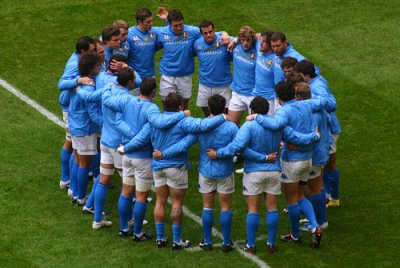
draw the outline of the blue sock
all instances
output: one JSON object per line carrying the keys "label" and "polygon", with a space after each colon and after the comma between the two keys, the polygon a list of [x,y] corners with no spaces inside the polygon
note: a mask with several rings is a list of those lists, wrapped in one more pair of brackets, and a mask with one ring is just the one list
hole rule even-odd
{"label": "blue sock", "polygon": [[298,203],[293,204],[289,205],[288,206],[288,211],[289,219],[291,224],[292,232],[292,236],[297,239],[298,238],[300,238],[300,229],[299,223],[301,211],[300,212],[300,207]]}
{"label": "blue sock", "polygon": [[274,245],[275,243],[276,234],[278,226],[279,219],[279,215],[277,210],[272,210],[274,211],[268,211],[266,217],[267,230],[268,236],[267,243],[270,244]]}
{"label": "blue sock", "polygon": [[62,148],[60,157],[61,161],[61,178],[62,182],[67,182],[71,179],[69,177],[70,173],[69,166],[69,162],[71,157],[72,151]]}
{"label": "blue sock", "polygon": [[103,220],[102,213],[104,209],[105,200],[106,200],[107,187],[108,186],[101,183],[99,183],[96,188],[95,195],[95,200],[94,204],[95,214],[94,219],[96,222],[100,222]]}
{"label": "blue sock", "polygon": [[118,203],[118,210],[120,221],[120,230],[125,231],[129,229],[128,221],[132,219],[130,218],[129,217],[129,211],[133,210],[132,209],[132,204],[131,197],[126,197],[121,194]]}
{"label": "blue sock", "polygon": [[90,170],[92,173],[94,178],[96,178],[100,173],[100,153],[98,153],[93,157],[91,165]]}
{"label": "blue sock", "polygon": [[301,209],[301,210],[304,214],[309,220],[312,228],[313,229],[318,227],[318,225],[316,221],[315,213],[313,209],[313,207],[311,203],[308,199],[304,198],[299,201],[299,205]]}
{"label": "blue sock", "polygon": [[83,168],[79,167],[78,170],[77,174],[78,188],[78,199],[84,199],[87,193],[88,179],[89,168]]}
{"label": "blue sock", "polygon": [[328,178],[330,182],[331,186],[331,198],[335,200],[338,200],[339,198],[339,171],[337,168],[332,171],[328,171]]}
{"label": "blue sock", "polygon": [[326,200],[325,193],[322,189],[321,192],[319,194],[311,196],[311,203],[312,203],[315,214],[316,220],[319,226],[323,224],[327,221],[326,212]]}
{"label": "blue sock", "polygon": [[155,226],[156,226],[157,240],[161,240],[164,239],[165,235],[164,228],[165,230],[165,224],[163,223],[157,223],[156,221]]}
{"label": "blue sock", "polygon": [[325,168],[323,172],[323,179],[324,189],[326,194],[331,195],[331,184],[328,178],[328,172],[326,168]]}
{"label": "blue sock", "polygon": [[69,172],[71,175],[73,166],[75,159],[75,155],[72,153],[69,160]]}
{"label": "blue sock", "polygon": [[214,221],[213,213],[213,209],[203,208],[202,215],[202,227],[204,239],[204,243],[208,244],[212,243],[212,229]]}
{"label": "blue sock", "polygon": [[172,227],[173,238],[173,242],[179,243],[182,239],[181,238],[181,232],[182,226],[180,225],[173,224]]}
{"label": "blue sock", "polygon": [[220,222],[222,230],[223,238],[223,243],[225,244],[229,244],[231,240],[230,237],[231,232],[232,220],[233,215],[232,210],[226,210],[220,212]]}
{"label": "blue sock", "polygon": [[254,246],[255,244],[257,231],[259,226],[259,214],[255,213],[248,213],[246,218],[247,236],[247,245],[250,246]]}
{"label": "blue sock", "polygon": [[134,234],[140,234],[143,230],[143,220],[146,212],[147,204],[148,203],[137,201],[135,202],[134,211],[134,217],[135,221],[134,228]]}
{"label": "blue sock", "polygon": [[327,216],[326,199],[324,190],[321,190],[320,195],[320,199],[319,197],[321,209],[320,214],[321,212],[321,224],[327,223],[328,221]]}
{"label": "blue sock", "polygon": [[98,175],[95,179],[93,184],[91,192],[87,201],[86,202],[85,207],[89,208],[94,207],[94,203],[95,191],[98,184],[100,180],[100,175]]}
{"label": "blue sock", "polygon": [[79,164],[75,162],[73,163],[72,172],[70,178],[70,188],[72,192],[72,197],[77,197],[78,195],[78,186],[77,175],[79,167]]}

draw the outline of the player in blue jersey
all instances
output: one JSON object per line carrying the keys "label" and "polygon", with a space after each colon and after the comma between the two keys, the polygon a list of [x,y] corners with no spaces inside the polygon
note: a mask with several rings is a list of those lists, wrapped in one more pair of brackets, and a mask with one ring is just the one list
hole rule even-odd
{"label": "player in blue jersey", "polygon": [[[300,210],[304,213],[310,221],[312,226],[312,247],[319,247],[322,236],[322,230],[319,228],[315,218],[315,214],[311,203],[305,197],[299,200],[298,196],[300,181],[307,181],[311,170],[312,164],[311,162],[313,146],[296,146],[296,150],[289,150],[285,141],[282,152],[281,161],[282,172],[281,177],[282,186],[287,200],[289,217],[293,233],[279,237],[281,240],[289,242],[300,242],[300,228],[299,230]],[[279,101],[282,106],[273,117],[256,116],[256,121],[263,126],[270,129],[278,129],[284,126],[288,126],[301,133],[308,133],[312,131],[313,121],[312,113],[321,110],[327,105],[327,101],[323,98],[315,100],[299,101],[295,101],[295,90],[293,84],[286,82],[279,82],[275,88]],[[254,118],[253,115],[248,118]]]}
{"label": "player in blue jersey", "polygon": [[253,91],[253,96],[261,96],[268,100],[269,104],[269,109],[268,114],[272,116],[279,107],[278,101],[276,97],[275,88],[276,83],[277,83],[274,70],[275,60],[275,55],[271,48],[271,35],[274,33],[271,31],[264,31],[260,36],[256,43],[257,57],[256,65],[255,70],[255,87]]}
{"label": "player in blue jersey", "polygon": [[238,125],[245,110],[250,113],[249,105],[253,98],[252,90],[254,89],[255,81],[255,70],[257,54],[255,46],[257,40],[255,31],[250,26],[245,26],[240,29],[238,36],[238,45],[232,50],[233,64],[233,81],[231,85],[232,92],[232,97],[229,105],[229,109],[228,113],[230,120]]}
{"label": "player in blue jersey", "polygon": [[208,20],[204,20],[199,26],[202,36],[194,42],[194,51],[198,57],[199,63],[199,87],[196,105],[203,110],[204,118],[210,115],[208,107],[208,101],[209,97],[215,94],[218,94],[224,97],[226,101],[226,114],[231,96],[231,91],[228,86],[232,83],[232,78],[230,70],[230,66],[231,56],[226,47],[221,39],[221,35],[215,33],[214,24]]}
{"label": "player in blue jersey", "polygon": [[[276,32],[272,34],[271,39],[271,47],[275,54],[275,66],[276,78],[278,82],[283,80],[285,79],[285,75],[281,67],[281,64],[284,58],[289,56],[294,58],[299,62],[305,59],[306,58],[302,55],[296,50],[294,48],[291,44],[289,44],[284,33],[280,32]],[[316,71],[319,75],[319,70],[320,69],[316,68]]]}
{"label": "player in blue jersey", "polygon": [[339,193],[339,171],[336,165],[336,147],[338,138],[341,131],[340,125],[337,117],[334,111],[336,107],[336,101],[330,90],[326,80],[320,75],[316,74],[315,66],[312,62],[305,60],[296,64],[294,70],[303,75],[305,82],[307,82],[311,88],[312,98],[322,97],[329,100],[330,106],[327,110],[330,116],[330,131],[333,136],[334,141],[331,145],[329,153],[329,160],[324,171],[324,182],[326,190],[328,194],[329,201],[326,207],[335,207],[340,206]]}
{"label": "player in blue jersey", "polygon": [[[172,249],[177,250],[189,247],[189,241],[181,238],[182,220],[182,208],[185,194],[188,187],[188,171],[189,166],[187,150],[195,141],[195,136],[191,135],[188,136],[187,133],[197,133],[201,131],[207,131],[216,127],[225,121],[223,114],[212,118],[207,118],[202,120],[186,117],[170,128],[163,130],[147,124],[142,129],[131,141],[124,146],[121,146],[118,150],[122,152],[129,153],[138,150],[150,142],[154,148],[152,166],[157,199],[154,211],[157,235],[157,247],[161,248],[166,246],[167,240],[164,233],[164,222],[166,209],[167,199],[170,194],[172,206],[171,215],[173,224],[172,228],[173,234],[173,242]],[[175,116],[183,107],[182,97],[176,93],[170,93],[166,99],[166,109],[165,116]]]}
{"label": "player in blue jersey", "polygon": [[[197,138],[199,142],[200,146],[199,175],[199,192],[202,193],[203,200],[202,221],[204,239],[199,245],[203,250],[207,251],[212,249],[212,230],[214,219],[213,211],[216,191],[218,195],[220,210],[220,221],[222,229],[223,239],[222,252],[230,252],[233,248],[233,244],[230,238],[232,219],[232,195],[235,191],[235,187],[233,169],[233,156],[224,159],[212,160],[207,157],[207,150],[210,148],[217,149],[225,146],[231,142],[235,136],[238,128],[234,123],[227,121],[212,130],[198,134]],[[212,117],[220,115],[224,112],[226,102],[225,98],[220,95],[212,95],[208,101],[208,107]]]}
{"label": "player in blue jersey", "polygon": [[62,107],[63,119],[65,124],[66,136],[60,155],[61,163],[61,170],[60,189],[68,189],[70,184],[70,161],[74,161],[72,154],[72,144],[68,121],[68,111],[70,100],[71,92],[75,87],[79,85],[93,83],[92,78],[79,76],[78,63],[81,54],[88,51],[92,52],[95,51],[94,39],[84,36],[77,40],[74,53],[70,57],[65,67],[64,72],[58,83],[58,87],[61,92],[59,98],[59,102]]}
{"label": "player in blue jersey", "polygon": [[[288,127],[283,130],[277,130],[273,131],[264,128],[254,121],[248,121],[241,127],[232,143],[225,147],[213,152],[209,152],[209,156],[221,158],[230,157],[241,150],[245,161],[243,181],[243,194],[248,205],[248,212],[246,221],[247,229],[247,242],[242,245],[242,249],[249,253],[254,254],[256,249],[255,244],[256,235],[259,223],[259,212],[262,194],[265,193],[265,200],[267,211],[266,220],[268,231],[267,250],[272,253],[276,252],[277,248],[275,243],[275,239],[278,222],[277,197],[280,193],[280,185],[279,178],[281,169],[279,159],[276,161],[276,156],[279,149],[281,140],[289,140],[296,144],[309,144],[315,142],[319,137],[318,133],[314,133],[302,134],[294,131]],[[264,98],[259,96],[254,98],[250,105],[252,113],[267,115],[269,107],[268,101]]]}
{"label": "player in blue jersey", "polygon": [[[93,92],[95,88],[94,82],[90,84],[79,86],[71,93],[71,100],[69,108],[69,124],[72,137],[72,143],[74,150],[75,160],[72,170],[71,181],[74,182],[71,187],[72,193],[72,200],[79,205],[84,205],[86,198],[86,190],[88,182],[88,176],[89,170],[93,156],[97,154],[97,133],[102,125],[102,119],[99,111],[95,105],[91,104],[87,104],[80,99],[76,91],[81,91],[89,93]],[[79,73],[81,77],[87,77],[93,79],[100,71],[100,58],[95,52],[89,52],[83,54],[79,60]]]}
{"label": "player in blue jersey", "polygon": [[[329,161],[329,151],[330,145],[333,141],[333,137],[330,133],[329,126],[329,115],[324,109],[321,112],[313,113],[313,122],[321,134],[321,138],[316,145],[313,150],[312,163],[312,167],[307,184],[310,194],[309,198],[313,206],[317,222],[321,229],[324,229],[328,227],[326,208],[325,203],[325,193],[323,190],[323,179],[322,181],[324,165]],[[311,90],[308,84],[304,82],[295,84],[295,97],[298,101],[310,99],[312,95]],[[304,195],[305,191],[304,189],[304,183],[301,183],[301,190],[299,195]],[[304,229],[308,231],[312,225],[307,224]]]}
{"label": "player in blue jersey", "polygon": [[[156,32],[160,27],[153,27],[153,21],[152,14],[150,10],[146,8],[141,8],[136,11],[135,20],[136,18],[136,25],[129,28],[128,37],[128,42],[130,46],[128,61],[130,66],[136,70],[142,78],[151,77],[155,77],[154,58],[154,53],[161,48],[156,45]],[[167,11],[165,9],[161,9],[160,15],[158,15],[161,19],[165,19],[167,15]]]}
{"label": "player in blue jersey", "polygon": [[[143,231],[142,224],[145,214],[147,205],[146,203],[153,181],[153,177],[151,169],[151,160],[153,148],[149,144],[134,152],[126,154],[123,158],[123,184],[121,194],[118,203],[118,208],[120,220],[120,226],[119,237],[133,236],[133,241],[144,241],[152,238],[152,235]],[[178,113],[173,116],[165,116],[159,112],[157,105],[152,102],[156,92],[156,80],[153,78],[145,78],[140,85],[141,96],[137,97],[118,97],[109,95],[104,100],[104,105],[113,110],[121,113],[122,117],[117,123],[117,127],[122,135],[122,143],[125,144],[135,136],[142,129],[145,124],[149,122],[155,126],[162,128],[170,127],[189,114],[189,111]],[[129,222],[132,218],[132,195],[136,189],[136,200],[133,212],[135,221],[134,230],[129,229]]]}
{"label": "player in blue jersey", "polygon": [[126,58],[128,58],[129,54],[129,51],[130,47],[128,41],[127,42],[128,36],[128,26],[126,22],[122,20],[118,20],[113,23],[113,26],[119,29],[120,35],[119,33],[120,42],[120,46],[119,48],[114,50],[113,54],[120,54],[124,56]]}
{"label": "player in blue jersey", "polygon": [[298,62],[297,59],[289,56],[288,57],[284,57],[281,64],[281,68],[283,71],[285,76],[285,80],[293,71],[293,69],[297,62]]}
{"label": "player in blue jersey", "polygon": [[108,66],[110,57],[114,54],[114,51],[119,49],[120,47],[121,42],[120,37],[120,31],[118,27],[111,25],[112,26],[107,26],[103,29],[102,34],[102,41],[104,45],[105,53],[105,60],[106,66]]}

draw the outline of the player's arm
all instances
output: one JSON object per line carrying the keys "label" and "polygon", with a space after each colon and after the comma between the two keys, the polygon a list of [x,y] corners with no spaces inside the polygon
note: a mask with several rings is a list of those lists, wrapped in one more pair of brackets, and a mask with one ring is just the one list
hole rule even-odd
{"label": "player's arm", "polygon": [[272,153],[267,155],[260,153],[256,151],[251,148],[247,147],[241,153],[245,158],[255,162],[265,163],[266,162],[272,162],[272,163],[276,161],[277,153],[277,152]]}
{"label": "player's arm", "polygon": [[193,134],[201,132],[205,132],[213,129],[217,127],[223,123],[226,119],[225,120],[225,115],[221,114],[220,115],[212,117],[201,119],[189,117],[180,122],[180,128],[188,133],[192,133]]}
{"label": "player's arm", "polygon": [[185,113],[184,112],[180,112],[172,114],[167,114],[161,113],[157,105],[153,104],[149,109],[146,114],[147,118],[147,121],[153,126],[160,129],[165,129],[169,128],[174,125],[185,117]]}
{"label": "player's arm", "polygon": [[100,89],[91,91],[81,90],[83,89],[77,88],[76,90],[78,97],[86,103],[101,103],[102,97],[103,92],[109,90],[111,86],[107,85],[106,86]]}
{"label": "player's arm", "polygon": [[319,140],[320,136],[320,134],[317,127],[314,132],[309,133],[305,134],[298,132],[294,130],[290,126],[286,126],[284,129],[283,134],[283,140],[287,142],[287,143],[299,145],[308,145],[313,143]]}
{"label": "player's arm", "polygon": [[102,103],[105,106],[115,112],[117,112],[121,113],[125,110],[127,106],[130,101],[131,97],[130,95],[118,96],[112,95],[110,90],[105,90],[103,94]]}
{"label": "player's arm", "polygon": [[90,118],[92,122],[94,122],[97,126],[101,128],[103,124],[103,121],[101,112],[98,108],[96,104],[92,103],[88,103],[87,106],[88,111],[89,115]]}
{"label": "player's arm", "polygon": [[232,142],[231,142],[226,146],[222,148],[220,148],[216,150],[216,154],[217,158],[224,159],[233,157],[235,154],[241,151],[248,146],[249,143],[251,139],[250,131],[248,128],[248,124],[244,124],[237,132],[235,137]]}
{"label": "player's arm", "polygon": [[163,159],[169,159],[181,154],[187,152],[191,146],[195,143],[197,139],[196,135],[190,134],[188,134],[181,140],[177,143],[172,146],[169,147],[162,152]]}
{"label": "player's arm", "polygon": [[288,121],[287,116],[283,113],[281,109],[279,110],[278,110],[274,117],[271,117],[267,115],[254,114],[247,117],[247,120],[254,120],[263,127],[270,130],[277,130],[287,125]]}
{"label": "player's arm", "polygon": [[131,129],[124,119],[124,117],[122,113],[117,113],[116,118],[115,125],[116,123],[116,128],[121,135],[128,138],[128,139],[132,139],[136,134],[136,132]]}
{"label": "player's arm", "polygon": [[119,152],[123,151],[125,153],[131,153],[138,150],[150,142],[151,136],[151,128],[150,124],[146,123],[143,127],[141,131],[132,139],[125,145],[124,145],[122,150],[118,148]]}

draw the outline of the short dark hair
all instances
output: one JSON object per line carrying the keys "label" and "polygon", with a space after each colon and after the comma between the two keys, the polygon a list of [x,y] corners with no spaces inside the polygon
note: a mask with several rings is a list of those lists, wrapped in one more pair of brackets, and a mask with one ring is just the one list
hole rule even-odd
{"label": "short dark hair", "polygon": [[267,41],[266,39],[269,49],[271,49],[271,37],[274,32],[270,30],[265,30],[265,31],[261,33],[261,37],[265,36],[267,37]]}
{"label": "short dark hair", "polygon": [[293,84],[290,83],[286,81],[280,81],[275,87],[275,91],[279,100],[286,102],[294,99],[295,95],[295,90]]}
{"label": "short dark hair", "polygon": [[308,75],[312,78],[314,78],[316,76],[315,67],[314,63],[308,60],[303,60],[299,62],[294,66],[294,71],[297,72],[301,73],[304,75]]}
{"label": "short dark hair", "polygon": [[83,36],[79,38],[76,43],[76,53],[80,54],[82,50],[84,51],[88,51],[91,43],[92,44],[95,45],[95,40],[92,38],[87,36]]}
{"label": "short dark hair", "polygon": [[156,79],[151,77],[147,77],[142,80],[140,87],[140,92],[143,96],[147,96],[146,97],[151,95],[155,89],[156,89],[157,85]]}
{"label": "short dark hair", "polygon": [[103,29],[102,34],[102,38],[103,42],[110,41],[113,35],[114,36],[119,36],[120,33],[119,28],[113,25],[109,26],[107,26]]}
{"label": "short dark hair", "polygon": [[199,26],[201,34],[202,32],[202,28],[206,28],[207,27],[212,26],[212,29],[214,29],[214,25],[212,21],[208,20],[203,20],[200,24]]}
{"label": "short dark hair", "polygon": [[79,60],[78,67],[80,76],[82,77],[89,76],[92,71],[96,66],[96,65],[101,63],[101,57],[95,52],[86,52],[82,54]]}
{"label": "short dark hair", "polygon": [[297,59],[289,56],[290,57],[284,57],[282,63],[281,62],[281,67],[282,69],[286,67],[286,68],[289,67],[294,67],[297,63],[298,62]]}
{"label": "short dark hair", "polygon": [[135,76],[134,71],[130,68],[126,67],[119,70],[117,76],[117,80],[118,84],[119,84],[125,87],[128,85],[129,81],[133,81],[135,80]]}
{"label": "short dark hair", "polygon": [[297,96],[301,96],[302,100],[311,99],[311,95],[312,96],[310,87],[307,83],[303,82],[299,82],[294,85],[295,91],[295,95]]}
{"label": "short dark hair", "polygon": [[179,93],[174,92],[170,92],[172,93],[169,93],[165,100],[165,111],[171,112],[175,112],[179,111],[179,106],[181,106],[183,102],[183,98],[182,97]]}
{"label": "short dark hair", "polygon": [[267,100],[263,97],[259,96],[257,96],[251,101],[250,105],[250,109],[255,113],[260,114],[267,114],[269,110],[269,104]]}
{"label": "short dark hair", "polygon": [[287,40],[285,34],[282,32],[274,32],[271,37],[271,41],[275,41],[273,42],[280,41],[285,42]]}
{"label": "short dark hair", "polygon": [[303,76],[299,73],[295,72],[293,72],[289,73],[289,74],[285,76],[285,81],[293,85],[299,82],[304,82],[304,80]]}
{"label": "short dark hair", "polygon": [[113,61],[123,62],[127,64],[128,62],[128,60],[124,55],[120,54],[116,54],[112,55],[109,59],[109,60],[107,64],[107,69],[110,69],[111,71],[110,63]]}
{"label": "short dark hair", "polygon": [[141,8],[136,11],[136,13],[135,18],[137,22],[139,21],[143,21],[147,18],[152,16],[152,14],[150,10],[146,8]]}
{"label": "short dark hair", "polygon": [[222,114],[224,111],[226,103],[226,99],[220,95],[218,94],[214,94],[208,98],[208,106],[211,114],[216,115]]}
{"label": "short dark hair", "polygon": [[184,18],[182,12],[178,9],[173,9],[168,12],[167,20],[170,22],[172,21],[183,20]]}

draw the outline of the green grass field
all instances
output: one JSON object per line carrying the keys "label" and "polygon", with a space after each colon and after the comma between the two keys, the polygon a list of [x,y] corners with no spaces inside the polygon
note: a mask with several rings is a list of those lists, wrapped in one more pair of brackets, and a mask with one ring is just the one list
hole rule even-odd
{"label": "green grass field", "polygon": [[[396,226],[399,222],[398,174],[395,170],[399,159],[397,123],[400,119],[398,63],[400,43],[398,25],[400,6],[398,1],[288,0],[262,2],[224,1],[102,1],[0,0],[0,77],[61,118],[61,110],[57,102],[59,92],[56,85],[68,58],[73,51],[76,39],[82,35],[99,36],[103,26],[121,18],[133,26],[135,9],[145,5],[155,12],[157,6],[179,7],[185,15],[185,23],[197,25],[204,19],[211,19],[219,30],[225,30],[234,36],[242,25],[250,25],[260,32],[266,28],[285,32],[290,42],[302,53],[320,67],[338,101],[338,114],[343,132],[339,141],[338,163],[341,173],[341,208],[329,209],[329,227],[325,233],[321,248],[315,251],[309,247],[310,234],[304,234],[302,245],[287,245],[278,241],[279,253],[272,256],[264,250],[264,239],[257,242],[257,257],[272,267],[291,267],[300,265],[306,267],[392,267],[398,264],[399,231]],[[224,254],[216,248],[213,252],[173,252],[169,249],[157,250],[153,241],[140,244],[118,238],[118,219],[116,204],[119,194],[120,179],[116,176],[114,180],[116,187],[108,192],[106,208],[113,212],[109,217],[114,223],[113,228],[96,231],[91,229],[92,217],[85,215],[75,206],[71,205],[65,192],[58,188],[60,172],[59,152],[64,139],[63,130],[0,86],[0,160],[0,267],[137,267],[213,267],[217,266],[256,267],[255,263],[236,252]],[[235,241],[245,239],[245,222],[246,208],[241,192],[241,176],[236,176],[237,188],[233,202],[234,218],[232,237]],[[197,191],[197,164],[198,146],[191,148],[190,186],[186,201],[187,208],[197,215],[201,214],[201,196]],[[201,226],[185,216],[183,236],[196,244],[202,239]],[[290,231],[287,216],[280,214],[279,234]],[[146,230],[155,233],[151,204],[145,217],[151,220]],[[265,222],[261,219],[258,236],[266,236]],[[202,116],[193,99],[190,105],[195,116]],[[215,215],[215,227],[220,231],[218,211]],[[167,236],[171,237],[170,221],[167,221]],[[282,195],[280,209],[285,206]],[[155,18],[156,25],[164,24]],[[197,85],[197,74],[192,84]]]}

